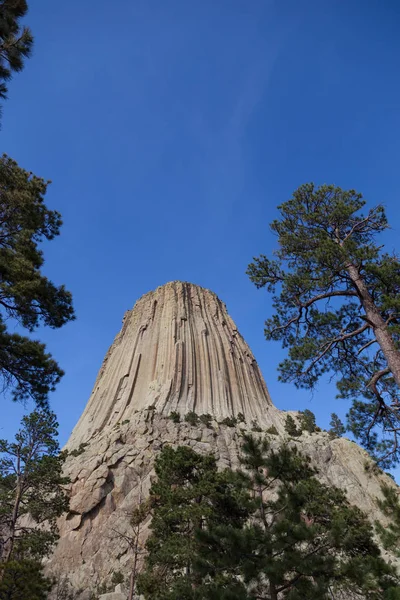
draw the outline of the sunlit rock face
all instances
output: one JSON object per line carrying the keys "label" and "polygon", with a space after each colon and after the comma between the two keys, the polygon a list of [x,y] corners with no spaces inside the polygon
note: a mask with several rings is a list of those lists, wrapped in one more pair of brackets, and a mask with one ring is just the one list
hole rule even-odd
{"label": "sunlit rock face", "polygon": [[[106,355],[87,405],[67,444],[70,453],[65,470],[69,478],[70,512],[59,520],[60,540],[47,566],[48,573],[59,579],[66,577],[74,591],[75,600],[90,600],[102,586],[110,584],[113,573],[118,572],[129,578],[133,559],[126,536],[130,536],[129,514],[149,492],[154,473],[154,459],[164,445],[186,445],[201,453],[213,453],[220,468],[238,468],[243,429],[257,436],[267,436],[274,449],[284,442],[297,446],[317,469],[319,479],[344,489],[349,500],[367,513],[371,519],[385,521],[377,506],[381,483],[395,485],[391,479],[366,465],[372,465],[367,453],[352,442],[343,438],[332,440],[326,432],[306,433],[291,441],[283,430],[286,414],[273,406],[261,373],[248,346],[239,333],[224,304],[210,291],[188,283],[171,282],[143,296],[124,317],[123,326]],[[213,416],[211,422],[193,426],[183,420],[189,411]],[[244,416],[235,427],[221,422],[240,413]],[[181,422],[175,423],[168,417],[173,410],[181,414]],[[142,544],[148,535],[148,520],[142,532]]]}
{"label": "sunlit rock face", "polygon": [[122,328],[108,352],[101,368],[87,406],[74,430],[68,443],[70,447],[86,441],[94,434],[132,417],[135,412],[151,406],[159,413],[168,414],[172,411],[183,413],[194,411],[200,414],[208,413],[219,418],[230,417],[242,413],[250,423],[253,419],[262,425],[273,425],[279,419],[255,359],[246,343],[238,331],[225,306],[213,292],[192,284],[180,282],[171,282],[148,293],[138,300],[133,309],[125,314]]}

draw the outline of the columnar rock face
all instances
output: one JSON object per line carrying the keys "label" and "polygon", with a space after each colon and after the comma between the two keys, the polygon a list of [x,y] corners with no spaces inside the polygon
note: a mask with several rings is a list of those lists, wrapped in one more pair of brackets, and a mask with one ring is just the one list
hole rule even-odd
{"label": "columnar rock face", "polygon": [[273,406],[264,381],[253,355],[228,314],[225,306],[214,293],[195,285],[181,282],[171,282],[141,297],[132,310],[125,314],[122,328],[108,352],[100,371],[87,406],[72,434],[68,447],[74,446],[89,439],[92,435],[131,417],[135,412],[151,406],[159,413],[168,414],[172,411],[183,412],[194,411],[200,414],[209,414],[222,418],[242,413],[249,422],[254,420],[263,425],[272,424],[280,420]]}
{"label": "columnar rock face", "polygon": [[[224,304],[212,292],[188,283],[172,282],[143,296],[125,316],[122,328],[106,356],[87,405],[67,444],[70,453],[65,469],[70,478],[70,512],[59,521],[61,538],[46,569],[58,578],[68,577],[76,599],[88,600],[111,583],[112,574],[119,571],[128,578],[133,561],[127,538],[130,534],[129,513],[148,492],[154,475],[153,466],[155,457],[164,445],[187,445],[202,453],[210,452],[214,454],[220,467],[238,467],[242,429],[252,431],[255,436],[268,435],[272,446],[278,446],[284,441],[297,446],[318,470],[321,480],[342,488],[350,501],[364,510],[373,520],[378,518],[386,522],[376,503],[382,482],[395,485],[387,476],[375,470],[366,452],[346,439],[331,440],[327,433],[304,434],[295,440],[287,440],[283,425],[286,414],[273,406],[263,379],[252,353],[228,315]],[[192,426],[182,418],[190,411],[212,415],[211,422]],[[231,427],[221,421],[240,413],[244,416],[236,427]],[[167,416],[173,411],[181,413],[181,423],[175,423]],[[143,542],[147,534],[148,521],[143,531]]]}

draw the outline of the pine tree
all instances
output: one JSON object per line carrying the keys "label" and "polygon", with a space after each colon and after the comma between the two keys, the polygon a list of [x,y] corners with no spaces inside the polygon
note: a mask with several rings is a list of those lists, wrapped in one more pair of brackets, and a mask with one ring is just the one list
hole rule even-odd
{"label": "pine tree", "polygon": [[345,427],[340,419],[337,414],[333,413],[331,415],[330,428],[329,433],[332,438],[335,438],[343,436],[346,431]]}
{"label": "pine tree", "polygon": [[400,262],[395,255],[384,253],[376,238],[389,226],[382,206],[371,208],[365,216],[359,212],[365,204],[361,194],[326,185],[317,188],[310,183],[301,186],[288,201],[279,206],[281,217],[271,223],[271,228],[278,236],[279,250],[275,251],[275,260],[262,255],[247,267],[250,278],[258,288],[266,287],[273,296],[274,315],[266,321],[265,333],[267,340],[280,340],[288,350],[288,356],[280,365],[280,380],[293,383],[300,388],[313,388],[323,374],[330,372],[338,375],[337,385],[340,397],[350,399],[354,402],[349,414],[349,427],[362,444],[386,467],[400,458],[400,445],[397,439],[400,429],[399,409],[400,405]]}
{"label": "pine tree", "polygon": [[145,571],[139,578],[139,591],[146,599],[159,600],[283,600],[329,600],[333,597],[361,597],[367,600],[395,600],[399,581],[392,567],[384,562],[373,539],[371,525],[359,509],[350,505],[341,490],[324,485],[317,480],[307,458],[287,446],[272,452],[268,440],[245,435],[242,458],[243,471],[235,474],[227,470],[218,474],[212,456],[200,456],[189,448],[165,449],[155,465],[158,479],[152,486],[154,509]]}
{"label": "pine tree", "polygon": [[[4,155],[0,159],[0,375],[2,392],[11,390],[13,398],[17,400],[33,399],[39,407],[46,407],[49,394],[64,374],[42,344],[18,333],[11,333],[17,323],[31,332],[40,324],[55,328],[59,328],[74,317],[71,294],[62,286],[57,287],[43,275],[41,269],[44,263],[43,254],[39,247],[42,241],[52,239],[58,235],[62,222],[59,212],[48,210],[43,200],[49,183],[19,167],[15,161]],[[23,70],[24,59],[30,56],[34,40],[29,28],[20,24],[28,9],[26,0],[0,0],[0,98],[7,98],[7,84],[13,73]]]}
{"label": "pine tree", "polygon": [[[129,530],[123,532],[117,529],[113,529],[113,533],[127,546],[128,550],[132,556],[132,564],[129,581],[129,590],[127,600],[133,600],[137,582],[140,565],[140,558],[145,555],[146,551],[141,544],[141,538],[145,521],[147,520],[151,512],[153,501],[153,497],[149,497],[144,501],[142,491],[142,479],[140,479],[139,490],[139,495],[137,505],[130,515],[129,524]],[[115,583],[122,583],[122,581],[115,581]]]}
{"label": "pine tree", "polygon": [[226,596],[246,599],[287,600],[327,600],[342,594],[376,600],[390,597],[395,593],[399,580],[391,567],[384,562],[373,539],[371,526],[360,510],[349,505],[343,493],[337,488],[325,486],[315,478],[315,472],[298,452],[285,446],[274,452],[270,450],[268,441],[245,436],[242,461],[246,470],[244,474],[254,501],[252,516],[248,524],[239,529],[214,525],[198,534],[203,544],[199,552],[202,577],[221,582],[225,578],[225,588],[237,588],[238,596]]}
{"label": "pine tree", "polygon": [[7,96],[7,87],[6,83],[11,79],[13,72],[18,72],[22,70],[24,66],[24,59],[30,57],[33,44],[33,37],[29,27],[21,27],[20,22],[27,12],[28,8],[26,0],[0,0],[0,98],[5,99]]}
{"label": "pine tree", "polygon": [[50,589],[52,584],[50,580],[43,575],[43,567],[40,561],[29,559],[24,559],[17,561],[11,561],[6,564],[0,566],[0,600],[47,600]]}
{"label": "pine tree", "polygon": [[153,600],[165,600],[193,598],[201,583],[201,578],[195,568],[197,542],[196,531],[209,527],[212,523],[225,525],[229,523],[233,526],[243,523],[248,515],[246,508],[246,496],[240,484],[239,477],[230,471],[218,472],[214,456],[209,455],[201,456],[188,447],[179,447],[175,450],[166,446],[156,460],[155,466],[157,481],[151,486],[152,511],[151,534],[147,543],[147,554],[144,572],[138,578],[138,592]]}
{"label": "pine tree", "polygon": [[53,390],[63,374],[62,370],[47,352],[44,345],[38,341],[11,331],[13,321],[31,332],[41,324],[57,329],[74,318],[71,294],[62,286],[56,287],[41,271],[44,260],[39,245],[43,240],[51,240],[59,234],[62,221],[59,213],[48,209],[44,203],[44,196],[49,183],[20,168],[11,158],[4,156],[0,160],[0,375],[3,390],[11,388],[14,400],[34,399],[39,407],[46,407],[49,392]]}
{"label": "pine tree", "polygon": [[300,426],[302,431],[306,431],[310,433],[314,433],[316,429],[316,419],[314,413],[308,409],[306,409],[300,413]]}
{"label": "pine tree", "polygon": [[376,529],[381,539],[384,548],[391,551],[400,556],[400,501],[398,488],[384,484],[381,488],[384,499],[377,499],[378,505],[381,510],[389,519],[389,522],[384,528],[380,522],[376,522]]}
{"label": "pine tree", "polygon": [[[62,474],[62,468],[65,456],[59,452],[59,447],[56,439],[58,426],[54,413],[35,411],[22,419],[22,427],[15,437],[15,441],[11,443],[5,440],[0,440],[0,564],[7,570],[8,562],[39,561],[49,553],[58,536],[56,520],[68,507],[68,500],[63,486],[69,481]],[[46,527],[41,526],[46,522]]]}
{"label": "pine tree", "polygon": [[301,435],[301,430],[298,429],[296,425],[295,421],[291,415],[287,415],[285,421],[285,431],[287,432],[289,436],[296,437]]}

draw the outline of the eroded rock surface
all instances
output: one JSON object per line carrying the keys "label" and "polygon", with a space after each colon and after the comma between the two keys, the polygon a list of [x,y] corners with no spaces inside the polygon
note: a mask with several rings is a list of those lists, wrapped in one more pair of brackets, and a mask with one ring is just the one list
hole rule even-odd
{"label": "eroded rock surface", "polygon": [[[166,416],[147,409],[134,414],[130,421],[99,433],[92,438],[80,455],[68,459],[67,471],[71,479],[70,491],[71,495],[70,513],[60,521],[61,538],[49,566],[50,570],[65,572],[76,590],[96,589],[110,581],[114,572],[121,572],[127,577],[133,560],[128,546],[121,535],[130,534],[129,514],[142,498],[147,495],[154,473],[153,468],[154,458],[164,445],[187,445],[202,453],[211,452],[215,455],[221,468],[228,467],[237,468],[239,464],[238,457],[243,429],[251,431],[251,427],[248,423],[233,427],[219,424],[214,420],[208,428],[204,425],[192,426],[187,423],[174,423]],[[349,500],[365,511],[372,519],[383,518],[378,509],[376,499],[381,496],[380,486],[383,481],[395,485],[387,475],[365,469],[366,465],[372,465],[367,453],[351,441],[343,438],[331,440],[328,434],[322,433],[305,434],[289,443],[296,444],[301,452],[308,455],[319,472],[319,478],[346,491]],[[273,446],[280,445],[285,436],[267,434]],[[266,434],[252,432],[256,436]],[[143,536],[147,536],[145,526]]]}
{"label": "eroded rock surface", "polygon": [[[46,569],[59,577],[66,576],[80,599],[89,600],[92,592],[110,585],[113,573],[121,572],[128,579],[132,563],[132,556],[125,536],[130,535],[129,514],[148,493],[154,474],[154,459],[164,445],[187,445],[202,453],[210,452],[215,455],[220,467],[238,468],[242,430],[252,431],[255,424],[264,431],[252,433],[258,437],[273,425],[277,434],[267,434],[273,446],[278,446],[285,440],[297,445],[316,467],[322,481],[338,486],[346,492],[348,499],[366,512],[372,520],[385,520],[377,506],[376,498],[381,496],[380,485],[384,482],[395,485],[391,479],[373,468],[367,453],[345,438],[331,440],[327,433],[304,434],[294,440],[287,440],[283,425],[286,414],[273,406],[266,387],[253,355],[228,315],[225,307],[213,293],[190,284],[173,282],[143,296],[125,317],[123,327],[106,356],[87,406],[67,445],[70,454],[65,469],[70,478],[70,512],[59,521],[61,539]],[[183,421],[184,415],[192,411],[213,416],[212,423],[193,426]],[[220,423],[224,417],[236,416],[243,413],[245,422],[232,427]],[[173,410],[181,414],[181,422],[175,423],[168,416]],[[148,532],[148,521],[143,530],[143,543]]]}
{"label": "eroded rock surface", "polygon": [[230,317],[224,304],[210,291],[192,284],[180,282],[171,282],[145,295],[137,301],[133,309],[125,314],[123,326],[106,355],[87,405],[68,442],[68,447],[74,447],[85,441],[97,432],[130,418],[135,411],[151,406],[161,413],[196,411],[199,415],[209,413],[219,418],[235,415],[241,412],[250,422],[253,418],[265,426],[274,422],[277,411],[273,405],[255,358]]}

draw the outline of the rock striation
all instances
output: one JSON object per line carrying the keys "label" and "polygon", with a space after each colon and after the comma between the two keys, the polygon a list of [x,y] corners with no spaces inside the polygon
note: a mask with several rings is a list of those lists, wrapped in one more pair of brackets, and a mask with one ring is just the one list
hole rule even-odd
{"label": "rock striation", "polygon": [[242,413],[250,423],[253,419],[263,425],[279,424],[280,420],[255,359],[228,313],[226,307],[213,292],[192,284],[181,282],[172,282],[142,296],[132,309],[125,314],[121,331],[117,335],[104,360],[88,403],[69,440],[68,447],[79,445],[104,429],[130,418],[136,412],[152,406],[161,414],[194,411],[200,414],[211,414],[221,419]]}
{"label": "rock striation", "polygon": [[[66,465],[66,472],[69,476],[70,510],[59,522],[60,540],[47,566],[48,571],[59,579],[66,577],[78,600],[90,600],[106,588],[112,592],[111,578],[114,572],[129,576],[132,558],[126,536],[130,534],[129,513],[147,494],[154,476],[153,466],[155,457],[164,445],[187,445],[202,453],[213,452],[220,467],[237,468],[242,430],[253,431],[254,435],[268,435],[273,446],[287,441],[283,423],[287,414],[274,407],[255,359],[227,312],[225,305],[212,292],[189,283],[171,282],[143,296],[125,316],[122,328],[106,355],[87,405],[67,444],[70,453]],[[371,518],[386,522],[377,505],[376,498],[381,496],[380,486],[383,482],[395,485],[389,477],[375,469],[366,452],[345,438],[331,440],[327,433],[320,432],[288,441],[310,457],[322,480],[345,490],[349,500],[365,511]],[[182,418],[190,411],[213,416],[210,422],[192,426]],[[234,427],[223,423],[224,418],[236,416],[240,413],[244,419]],[[182,422],[176,423],[168,417],[173,410],[180,413]],[[143,531],[143,543],[147,534],[148,522]]]}

